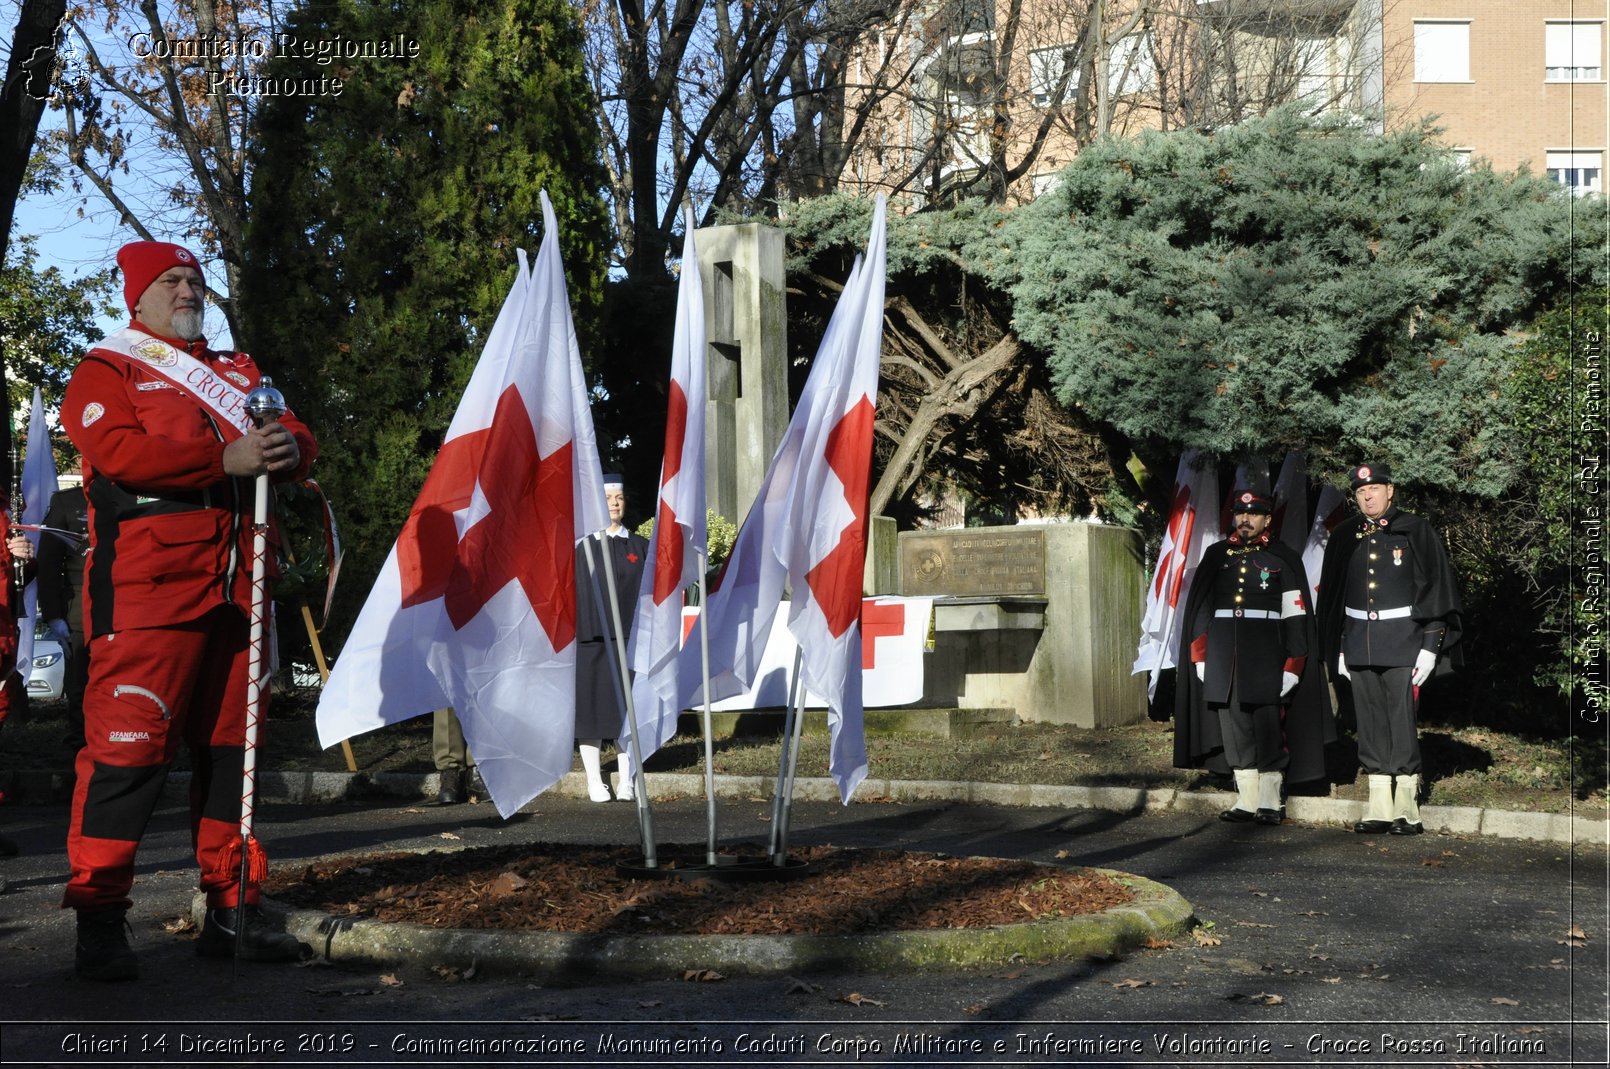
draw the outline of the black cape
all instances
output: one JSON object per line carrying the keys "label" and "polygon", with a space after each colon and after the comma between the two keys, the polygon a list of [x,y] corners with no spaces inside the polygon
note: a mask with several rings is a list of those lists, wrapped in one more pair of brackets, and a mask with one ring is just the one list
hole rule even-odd
{"label": "black cape", "polygon": [[[1219,774],[1229,774],[1217,712],[1209,710],[1191,661],[1192,624],[1213,591],[1211,579],[1221,567],[1230,545],[1227,539],[1208,547],[1196,569],[1185,605],[1176,657],[1174,765],[1181,768],[1203,768]],[[1289,759],[1284,778],[1290,784],[1325,778],[1325,746],[1337,738],[1335,719],[1320,657],[1315,617],[1305,613],[1305,635],[1309,651],[1297,685],[1289,696],[1284,725]],[[1309,587],[1300,554],[1272,538],[1265,548],[1295,570],[1305,591]]]}
{"label": "black cape", "polygon": [[[1386,513],[1387,531],[1408,537],[1416,570],[1412,618],[1423,625],[1441,619],[1447,628],[1433,676],[1447,675],[1463,662],[1463,650],[1459,644],[1463,629],[1461,605],[1457,583],[1442,541],[1430,523],[1422,517],[1392,508]],[[1317,608],[1318,624],[1325,665],[1334,670],[1341,652],[1348,567],[1354,553],[1363,540],[1359,534],[1371,524],[1361,513],[1340,525],[1331,534],[1323,556]]]}

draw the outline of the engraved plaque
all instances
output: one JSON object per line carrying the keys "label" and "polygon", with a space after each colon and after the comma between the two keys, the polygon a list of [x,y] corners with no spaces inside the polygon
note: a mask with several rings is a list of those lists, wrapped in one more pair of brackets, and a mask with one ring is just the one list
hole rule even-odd
{"label": "engraved plaque", "polygon": [[904,533],[899,537],[903,593],[908,596],[968,596],[1002,594],[1045,594],[1045,541],[1043,529],[1025,528],[995,528],[937,532]]}

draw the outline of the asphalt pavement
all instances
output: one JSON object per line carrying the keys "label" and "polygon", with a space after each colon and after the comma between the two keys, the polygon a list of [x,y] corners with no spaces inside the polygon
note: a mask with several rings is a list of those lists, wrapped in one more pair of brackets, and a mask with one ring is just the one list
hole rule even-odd
{"label": "asphalt pavement", "polygon": [[[65,873],[65,806],[5,806],[0,826],[24,851],[0,864],[11,890],[0,896],[0,1064],[161,1064],[880,1065],[1607,1064],[1607,855],[1604,846],[1452,834],[1360,837],[1333,825],[1227,825],[1207,813],[1176,810],[1131,812],[948,802],[797,802],[790,841],[1023,858],[1055,865],[1111,867],[1163,882],[1186,897],[1204,926],[1199,935],[1108,961],[1020,961],[968,971],[709,978],[696,960],[660,980],[558,983],[457,960],[389,966],[235,964],[197,958],[189,935],[164,931],[189,910],[195,877],[183,807],[164,802],[141,848],[131,921],[143,976],[137,984],[95,984],[72,977],[72,912],[57,908]],[[395,800],[260,806],[257,828],[275,864],[367,850],[457,848],[531,841],[626,844],[637,840],[633,807],[544,794],[515,822],[503,822],[488,804],[439,807]],[[659,843],[703,843],[705,803],[693,798],[655,802]],[[768,804],[759,798],[719,803],[722,842],[765,839]]]}

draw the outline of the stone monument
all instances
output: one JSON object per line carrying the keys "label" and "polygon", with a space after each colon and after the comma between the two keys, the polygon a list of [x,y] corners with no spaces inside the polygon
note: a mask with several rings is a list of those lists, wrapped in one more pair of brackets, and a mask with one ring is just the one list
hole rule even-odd
{"label": "stone monument", "polygon": [[1095,728],[1138,722],[1146,717],[1145,679],[1129,674],[1143,611],[1145,588],[1142,539],[1137,531],[1112,526],[1079,522],[903,533],[899,534],[900,594],[935,597],[935,648],[925,661],[925,704],[974,709],[1012,709],[1020,719]]}
{"label": "stone monument", "polygon": [[706,479],[709,506],[733,522],[741,522],[754,499],[789,420],[786,344],[787,337],[783,231],[774,227],[750,223],[699,229],[696,238],[704,287],[707,349]]}

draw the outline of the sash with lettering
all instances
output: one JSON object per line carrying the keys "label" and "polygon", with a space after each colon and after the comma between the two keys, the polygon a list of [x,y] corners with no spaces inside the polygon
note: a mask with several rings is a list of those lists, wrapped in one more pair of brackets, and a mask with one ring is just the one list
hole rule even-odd
{"label": "sash with lettering", "polygon": [[[117,331],[94,346],[93,351],[110,353],[131,361],[194,399],[219,418],[223,426],[233,429],[238,436],[244,436],[254,425],[246,409],[246,393],[222,374],[191,355],[154,336],[130,327]],[[241,375],[241,385],[250,386],[249,382]]]}

